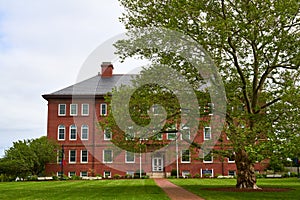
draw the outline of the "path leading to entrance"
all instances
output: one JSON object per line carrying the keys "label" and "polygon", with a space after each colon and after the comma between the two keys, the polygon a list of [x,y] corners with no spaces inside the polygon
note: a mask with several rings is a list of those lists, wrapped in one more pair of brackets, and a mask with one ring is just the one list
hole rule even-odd
{"label": "path leading to entrance", "polygon": [[203,200],[205,199],[201,198],[198,196],[172,183],[165,179],[154,179],[157,185],[162,188],[169,197],[172,200]]}

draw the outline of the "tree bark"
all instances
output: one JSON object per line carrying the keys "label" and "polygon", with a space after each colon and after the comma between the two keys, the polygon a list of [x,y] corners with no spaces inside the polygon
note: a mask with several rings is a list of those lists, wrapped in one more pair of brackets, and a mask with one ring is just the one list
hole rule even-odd
{"label": "tree bark", "polygon": [[254,167],[254,163],[250,161],[248,154],[243,150],[238,151],[240,152],[236,152],[236,156],[235,160],[237,168],[237,181],[236,188],[242,188],[261,189],[256,184],[256,177]]}

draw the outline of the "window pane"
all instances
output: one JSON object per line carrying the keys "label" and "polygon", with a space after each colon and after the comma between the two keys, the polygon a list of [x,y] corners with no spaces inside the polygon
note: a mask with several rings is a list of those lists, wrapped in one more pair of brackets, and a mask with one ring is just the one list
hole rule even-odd
{"label": "window pane", "polygon": [[88,126],[86,125],[82,125],[81,138],[83,140],[87,140],[88,138]]}
{"label": "window pane", "polygon": [[111,130],[107,128],[107,129],[104,130],[104,140],[111,140],[112,136]]}
{"label": "window pane", "polygon": [[70,140],[76,140],[77,134],[77,127],[75,125],[71,125],[70,128]]}
{"label": "window pane", "polygon": [[170,140],[175,140],[176,138],[176,133],[168,133],[167,135],[167,139]]}
{"label": "window pane", "polygon": [[100,105],[100,115],[105,116],[107,115],[107,104],[104,103]]}
{"label": "window pane", "polygon": [[75,163],[76,161],[76,150],[70,150],[69,155],[69,162],[71,163]]}
{"label": "window pane", "polygon": [[112,154],[112,150],[104,150],[103,155],[104,153],[103,157],[104,159],[102,160],[106,163],[111,163],[113,160]]}
{"label": "window pane", "polygon": [[210,140],[211,138],[211,128],[209,127],[205,127],[204,130],[204,140]]}
{"label": "window pane", "polygon": [[82,115],[89,115],[89,104],[82,104]]}
{"label": "window pane", "polygon": [[182,150],[181,153],[181,161],[184,162],[190,162],[190,151],[188,150]]}
{"label": "window pane", "polygon": [[126,156],[125,154],[126,159],[126,162],[129,163],[134,163],[135,161],[135,154],[132,152],[126,151]]}
{"label": "window pane", "polygon": [[58,108],[59,112],[58,110],[59,115],[65,115],[66,113],[66,104],[59,104],[59,110]]}
{"label": "window pane", "polygon": [[77,115],[77,104],[71,104],[70,107],[70,115]]}
{"label": "window pane", "polygon": [[65,126],[63,125],[59,125],[58,130],[58,140],[64,140],[65,138]]}
{"label": "window pane", "polygon": [[82,150],[81,153],[81,162],[86,163],[88,162],[88,151],[86,150]]}

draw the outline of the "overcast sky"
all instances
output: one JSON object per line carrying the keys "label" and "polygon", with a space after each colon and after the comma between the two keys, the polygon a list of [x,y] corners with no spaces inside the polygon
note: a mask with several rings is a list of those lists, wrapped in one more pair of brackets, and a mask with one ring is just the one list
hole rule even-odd
{"label": "overcast sky", "polygon": [[[47,105],[47,101],[40,96],[43,94],[50,93],[75,83],[77,75],[84,61],[93,50],[102,43],[113,36],[125,32],[124,27],[117,18],[121,16],[122,10],[117,0],[28,0],[24,1],[14,0],[0,0],[0,94],[0,157],[4,155],[4,150],[12,146],[12,142],[18,140],[36,138],[46,135]],[[126,62],[124,66],[115,66],[115,72],[120,73],[127,72]]]}

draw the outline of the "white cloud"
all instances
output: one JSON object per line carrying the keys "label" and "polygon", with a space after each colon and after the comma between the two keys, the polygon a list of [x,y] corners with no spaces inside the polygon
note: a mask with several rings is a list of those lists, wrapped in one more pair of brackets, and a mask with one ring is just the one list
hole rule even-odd
{"label": "white cloud", "polygon": [[125,31],[122,24],[117,20],[121,15],[122,8],[119,7],[117,0],[103,0],[99,1],[95,0],[66,0],[62,1],[54,0],[46,0],[42,1],[30,0],[23,1],[15,0],[0,0],[0,108],[1,112],[0,117],[0,156],[3,155],[3,150],[11,146],[13,141],[38,137],[46,134],[46,128],[47,102],[41,98],[42,94],[49,93],[73,84],[75,82],[77,74],[81,66],[89,54],[100,44],[111,37]]}

